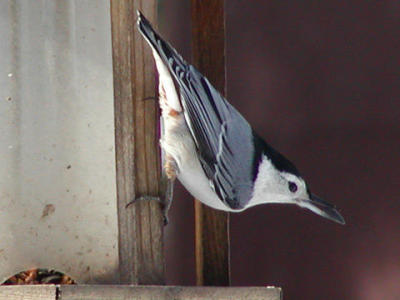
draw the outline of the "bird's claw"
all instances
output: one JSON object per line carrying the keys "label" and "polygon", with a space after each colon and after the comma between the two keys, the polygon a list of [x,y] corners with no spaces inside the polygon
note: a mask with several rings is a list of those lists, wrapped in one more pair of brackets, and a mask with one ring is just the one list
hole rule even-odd
{"label": "bird's claw", "polygon": [[155,201],[161,204],[162,206],[163,222],[165,227],[169,222],[168,213],[172,200],[172,198],[168,199],[166,194],[166,198],[163,200],[162,198],[154,196],[141,196],[137,198],[133,199],[133,200],[126,204],[125,208],[127,208],[131,205],[138,202],[139,201]]}
{"label": "bird's claw", "polygon": [[152,100],[157,100],[157,97],[155,96],[149,96],[144,98],[143,97],[143,101]]}

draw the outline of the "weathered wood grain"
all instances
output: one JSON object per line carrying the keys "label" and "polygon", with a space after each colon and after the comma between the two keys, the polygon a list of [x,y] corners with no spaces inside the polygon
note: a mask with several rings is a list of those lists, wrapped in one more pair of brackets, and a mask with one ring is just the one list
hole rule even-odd
{"label": "weathered wood grain", "polygon": [[153,24],[157,26],[157,0],[111,0],[111,11],[114,87],[115,133],[117,190],[119,238],[120,282],[132,284],[164,284],[163,227],[163,219],[159,203],[152,201],[139,201],[132,205],[127,206],[132,200],[144,196],[163,196],[160,181],[160,158],[157,133],[158,107],[155,101],[143,101],[147,97],[154,96],[156,91],[153,59],[150,51],[136,28],[136,9],[140,9]]}
{"label": "weathered wood grain", "polygon": [[168,300],[172,299],[179,300],[206,300],[210,299],[219,300],[243,299],[260,300],[282,300],[282,292],[280,288],[270,287],[191,287],[169,286],[143,286],[121,285],[23,285],[16,285],[14,286],[0,286],[0,300],[20,299],[27,300],[123,300],[137,299],[144,300]]}
{"label": "weathered wood grain", "polygon": [[[192,39],[193,63],[210,81],[222,94],[226,94],[225,63],[225,25],[224,0],[191,0],[192,22]],[[230,283],[230,273],[229,232],[229,214],[206,207],[199,202],[195,200],[196,264],[196,276],[198,285],[205,285],[228,286]]]}
{"label": "weathered wood grain", "polygon": [[10,286],[0,286],[0,300],[12,300],[16,299],[23,300],[56,300],[56,285],[12,285]]}
{"label": "weathered wood grain", "polygon": [[132,299],[149,300],[168,300],[172,299],[177,300],[207,300],[211,299],[218,300],[246,299],[251,300],[281,300],[281,291],[279,288],[265,287],[189,287],[167,286],[160,287],[150,286],[98,286],[66,285],[60,287],[60,300],[87,300],[91,299],[102,300],[128,300]]}

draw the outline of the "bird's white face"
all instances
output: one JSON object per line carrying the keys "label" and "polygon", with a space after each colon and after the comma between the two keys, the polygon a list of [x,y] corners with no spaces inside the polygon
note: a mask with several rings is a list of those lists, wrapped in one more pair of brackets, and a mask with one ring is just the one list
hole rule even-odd
{"label": "bird's white face", "polygon": [[309,196],[307,191],[307,187],[305,181],[300,177],[298,177],[292,174],[284,172],[279,172],[283,179],[282,182],[283,188],[285,193],[288,198],[293,199],[309,199]]}
{"label": "bird's white face", "polygon": [[321,216],[341,224],[346,224],[343,218],[334,206],[315,196],[310,194],[307,188],[306,184],[302,178],[286,172],[281,172],[276,169],[267,157],[264,156],[259,168],[259,172],[255,182],[253,196],[249,202],[247,207],[255,206],[259,204],[274,203],[278,203],[295,204],[301,207],[306,208]]}
{"label": "bird's white face", "polygon": [[297,199],[309,199],[306,185],[303,179],[292,174],[278,171],[272,164],[268,158],[264,156],[260,166],[258,175],[255,183],[253,196],[249,203],[250,206],[267,203],[287,203],[296,204],[298,203]]}

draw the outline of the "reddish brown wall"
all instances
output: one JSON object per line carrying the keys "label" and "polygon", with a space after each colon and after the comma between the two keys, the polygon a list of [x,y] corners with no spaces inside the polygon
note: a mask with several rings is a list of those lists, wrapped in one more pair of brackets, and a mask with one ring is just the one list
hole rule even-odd
{"label": "reddish brown wall", "polygon": [[[266,140],[294,161],[315,192],[339,207],[347,222],[345,228],[295,207],[272,205],[260,206],[231,217],[232,269],[233,285],[277,285],[283,287],[285,299],[395,299],[400,296],[400,158],[400,88],[400,5],[394,1],[249,1],[229,0],[227,6],[228,100],[235,105]],[[170,284],[194,284],[193,231],[193,210],[190,196],[178,186],[171,214],[171,223],[167,229],[167,275]],[[182,1],[163,1],[160,11],[162,31],[186,58],[190,59],[190,14],[188,5],[181,6]]]}

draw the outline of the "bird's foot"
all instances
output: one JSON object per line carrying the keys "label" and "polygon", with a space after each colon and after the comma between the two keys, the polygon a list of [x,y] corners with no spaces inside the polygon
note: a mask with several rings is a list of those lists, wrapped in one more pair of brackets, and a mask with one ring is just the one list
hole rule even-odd
{"label": "bird's foot", "polygon": [[157,97],[155,96],[149,96],[144,98],[143,97],[143,101],[152,100],[157,100]]}
{"label": "bird's foot", "polygon": [[177,173],[177,166],[175,161],[169,154],[168,156],[167,154],[166,159],[164,166],[164,170],[167,177],[170,181],[174,181],[176,179]]}
{"label": "bird's foot", "polygon": [[138,202],[139,201],[155,201],[161,204],[162,209],[161,207],[163,218],[163,222],[165,227],[169,222],[168,214],[172,201],[172,188],[173,188],[172,184],[168,184],[167,190],[166,192],[165,199],[160,198],[162,197],[152,196],[141,196],[130,201],[125,207],[127,208],[131,205]]}
{"label": "bird's foot", "polygon": [[139,197],[134,199],[130,201],[130,202],[126,204],[125,208],[127,208],[133,204],[138,202],[139,201],[156,201],[160,203],[162,203],[161,199],[159,197],[153,196],[141,196]]}

